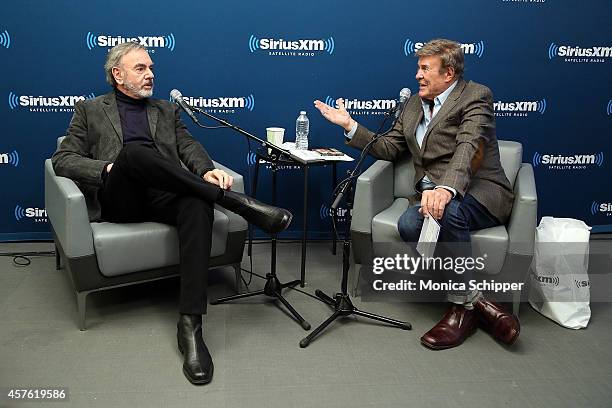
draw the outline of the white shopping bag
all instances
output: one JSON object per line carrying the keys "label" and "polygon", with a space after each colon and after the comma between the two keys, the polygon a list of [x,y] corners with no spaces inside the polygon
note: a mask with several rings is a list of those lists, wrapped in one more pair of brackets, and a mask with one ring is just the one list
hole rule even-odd
{"label": "white shopping bag", "polygon": [[588,271],[589,243],[590,228],[583,221],[567,218],[543,217],[536,231],[536,238],[534,258],[532,266],[529,299],[531,306],[545,316],[565,327],[575,329],[586,328],[591,315]]}

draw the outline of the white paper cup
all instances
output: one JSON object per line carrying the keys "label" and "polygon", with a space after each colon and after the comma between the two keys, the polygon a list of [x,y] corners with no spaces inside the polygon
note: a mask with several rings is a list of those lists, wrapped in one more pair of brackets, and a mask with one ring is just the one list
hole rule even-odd
{"label": "white paper cup", "polygon": [[[284,128],[276,127],[268,127],[267,129],[266,127],[267,137],[267,141],[275,145],[280,146],[282,145],[284,136],[285,129]],[[268,149],[268,154],[270,154],[272,149]]]}

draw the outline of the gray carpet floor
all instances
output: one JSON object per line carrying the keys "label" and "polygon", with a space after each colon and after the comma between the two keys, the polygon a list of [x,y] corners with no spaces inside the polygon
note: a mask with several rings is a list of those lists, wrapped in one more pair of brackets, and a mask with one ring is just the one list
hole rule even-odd
{"label": "gray carpet floor", "polygon": [[[594,302],[589,328],[578,331],[565,329],[536,313],[525,303],[521,308],[522,336],[511,350],[496,342],[481,329],[460,347],[444,351],[431,351],[421,346],[418,338],[444,314],[444,304],[396,302],[355,302],[361,309],[411,322],[414,330],[405,331],[351,317],[335,323],[304,350],[297,345],[307,332],[266,298],[258,297],[230,304],[211,306],[205,318],[205,339],[216,363],[213,383],[198,387],[189,384],[181,372],[182,359],[176,347],[178,278],[97,293],[89,297],[86,332],[77,329],[76,300],[65,270],[56,270],[54,257],[35,257],[28,267],[15,267],[10,257],[0,257],[0,388],[60,387],[68,388],[68,402],[15,402],[0,397],[0,406],[149,407],[536,407],[612,407],[612,304]],[[332,255],[328,243],[310,243],[308,248],[306,292],[312,294],[317,287],[332,293],[340,287],[341,255]],[[286,297],[314,327],[328,317],[331,310],[324,304],[298,291],[286,290]],[[278,272],[282,282],[299,278],[299,246],[285,242],[279,246]],[[233,293],[232,269],[211,271],[209,297],[213,298]],[[264,275],[269,265],[269,244],[259,244],[254,246],[253,271]],[[53,249],[50,244],[0,244],[0,252]],[[254,276],[250,289],[262,288],[262,281]],[[244,268],[250,267],[245,256]]]}

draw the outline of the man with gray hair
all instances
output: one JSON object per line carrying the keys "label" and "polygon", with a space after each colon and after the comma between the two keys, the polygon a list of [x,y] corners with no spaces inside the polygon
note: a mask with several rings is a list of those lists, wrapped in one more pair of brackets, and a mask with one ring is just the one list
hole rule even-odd
{"label": "man with gray hair", "polygon": [[106,95],[77,103],[66,137],[51,159],[57,175],[71,178],[77,182],[84,193],[92,221],[100,219],[117,223],[155,221],[176,226],[179,240],[181,285],[179,302],[178,347],[184,357],[183,372],[193,384],[205,384],[211,381],[213,373],[212,359],[202,337],[202,314],[206,313],[207,277],[212,238],[213,206],[217,204],[240,215],[267,232],[276,233],[286,229],[293,216],[286,210],[261,203],[245,195],[231,191],[233,180],[225,171],[215,168],[212,161],[202,146],[189,133],[181,119],[179,108],[167,101],[151,98],[154,85],[153,63],[145,47],[134,42],[127,42],[110,49],[105,65],[106,79],[114,89]]}
{"label": "man with gray hair", "polygon": [[[403,240],[414,245],[418,240],[425,217],[434,217],[441,225],[438,254],[471,257],[470,231],[491,227],[505,223],[509,217],[513,200],[513,191],[501,166],[493,112],[492,92],[485,86],[463,79],[464,65],[464,54],[459,43],[444,39],[437,39],[428,42],[417,51],[418,63],[416,75],[420,90],[407,101],[394,127],[374,143],[370,152],[378,159],[394,161],[407,154],[412,155],[415,169],[414,188],[417,193],[399,220],[397,228]],[[451,306],[441,321],[421,337],[422,344],[433,349],[443,349],[458,346],[476,330],[478,320],[497,339],[507,344],[513,344],[518,337],[520,329],[519,320],[494,303],[484,299],[479,291],[458,290],[447,293]],[[337,109],[316,100],[315,105],[327,120],[344,128],[348,145],[362,149],[372,140],[374,134],[354,120],[347,111],[343,99],[337,99]],[[449,271],[446,278],[466,286],[472,277],[469,271]]]}

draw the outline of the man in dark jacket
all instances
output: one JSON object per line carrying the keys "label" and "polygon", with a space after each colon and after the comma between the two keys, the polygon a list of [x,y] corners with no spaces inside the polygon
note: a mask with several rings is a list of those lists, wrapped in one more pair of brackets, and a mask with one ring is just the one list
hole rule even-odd
{"label": "man in dark jacket", "polygon": [[145,47],[133,42],[127,42],[110,49],[105,64],[106,80],[114,87],[113,91],[105,95],[78,103],[65,138],[52,160],[56,174],[75,180],[83,191],[87,202],[90,218],[119,223],[155,221],[176,226],[179,239],[181,284],[178,329],[178,348],[184,356],[183,372],[193,384],[205,384],[211,381],[213,373],[212,359],[202,337],[202,314],[206,313],[207,276],[212,237],[213,209],[215,203],[242,216],[267,232],[275,233],[285,230],[293,217],[289,211],[261,203],[242,194],[231,191],[233,178],[222,170],[216,169],[205,150],[189,133],[181,119],[179,109],[168,101],[152,99],[154,80],[153,63]]}

